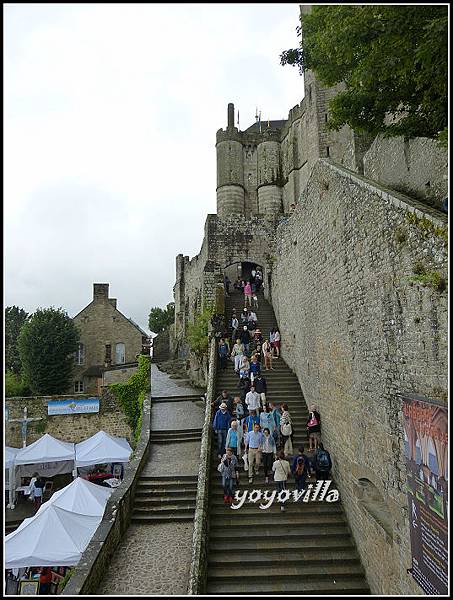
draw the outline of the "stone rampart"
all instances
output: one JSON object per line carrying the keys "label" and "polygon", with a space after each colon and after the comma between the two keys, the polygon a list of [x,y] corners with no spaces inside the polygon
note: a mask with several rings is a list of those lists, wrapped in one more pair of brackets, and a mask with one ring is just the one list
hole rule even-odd
{"label": "stone rampart", "polygon": [[[447,275],[446,216],[405,196],[381,187],[353,172],[321,159],[314,166],[310,180],[293,215],[278,227],[274,266],[272,273],[272,300],[282,336],[282,355],[297,375],[308,405],[318,405],[322,417],[324,442],[332,456],[335,480],[339,487],[372,592],[376,594],[420,594],[420,589],[406,571],[411,565],[411,557],[405,485],[404,435],[400,394],[414,393],[445,402],[447,395],[447,295],[445,288]],[[379,519],[367,509],[362,501],[364,480],[383,498]]]}

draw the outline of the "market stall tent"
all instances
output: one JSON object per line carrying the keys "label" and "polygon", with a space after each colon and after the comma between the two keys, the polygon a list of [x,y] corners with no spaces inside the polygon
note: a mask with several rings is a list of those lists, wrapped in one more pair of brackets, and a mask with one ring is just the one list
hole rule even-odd
{"label": "market stall tent", "polygon": [[102,516],[81,515],[64,509],[58,506],[50,505],[47,509],[24,521],[19,528],[5,537],[5,569],[25,567],[56,566],[70,566],[77,565],[83,553],[102,519]]}
{"label": "market stall tent", "polygon": [[114,463],[124,463],[129,462],[130,455],[133,450],[125,438],[114,437],[103,431],[100,431],[91,437],[75,445],[76,459],[76,467],[84,467],[97,464]]}
{"label": "market stall tent", "polygon": [[54,493],[48,501],[41,505],[37,513],[38,514],[42,512],[52,505],[81,515],[102,517],[104,512],[107,501],[114,489],[100,486],[78,477],[71,483],[60,490]]}
{"label": "market stall tent", "polygon": [[[19,469],[19,472],[22,477],[32,475],[34,471],[38,472],[40,476],[47,477],[62,473],[66,473],[75,471],[75,445],[72,443],[64,442],[55,438],[49,434],[46,434],[35,442],[19,450],[15,456],[11,470],[12,475],[11,479],[15,479],[15,470]],[[14,508],[15,487],[11,485],[10,494],[10,502],[11,508]]]}
{"label": "market stall tent", "polygon": [[[11,470],[14,464],[14,459],[16,455],[21,449],[7,446],[5,448],[4,464],[5,468],[5,489],[9,489],[11,480],[10,476]],[[16,485],[19,484],[20,486],[20,479],[17,478]]]}

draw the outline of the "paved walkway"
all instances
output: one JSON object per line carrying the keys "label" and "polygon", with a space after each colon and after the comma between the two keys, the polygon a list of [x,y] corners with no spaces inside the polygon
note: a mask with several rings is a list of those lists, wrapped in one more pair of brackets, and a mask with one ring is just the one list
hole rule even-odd
{"label": "paved walkway", "polygon": [[[98,591],[101,595],[186,595],[187,589],[192,547],[193,522],[170,522],[146,525],[138,524],[131,524],[111,561],[110,566]],[[151,444],[149,459],[142,472],[142,476],[177,475],[197,475],[200,451],[200,441],[169,444]],[[178,429],[202,427],[204,418],[204,407],[201,402],[177,401],[157,403],[152,406],[151,423],[151,430]],[[192,395],[200,391],[182,384],[161,371],[153,363],[152,368],[152,395],[161,396]]]}

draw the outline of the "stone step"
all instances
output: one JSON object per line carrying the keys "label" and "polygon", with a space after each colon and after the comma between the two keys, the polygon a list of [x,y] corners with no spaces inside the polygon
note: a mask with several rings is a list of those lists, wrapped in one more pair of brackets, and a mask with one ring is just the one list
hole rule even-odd
{"label": "stone step", "polygon": [[292,595],[358,595],[367,595],[371,593],[363,577],[351,577],[350,579],[329,581],[324,579],[319,580],[313,576],[310,580],[301,579],[291,580],[285,582],[269,580],[259,581],[254,577],[248,579],[244,577],[237,577],[236,581],[226,582],[222,581],[208,580],[207,590],[207,594],[218,595],[243,595],[247,594]]}
{"label": "stone step", "polygon": [[186,494],[178,496],[164,496],[142,497],[134,497],[134,506],[139,507],[147,507],[171,505],[177,506],[180,505],[194,505],[196,498],[196,493],[190,495]]}
{"label": "stone step", "polygon": [[[213,519],[231,516],[233,512],[238,520],[244,520],[256,515],[259,519],[263,514],[263,523],[268,515],[281,515],[280,504],[275,500],[271,507],[267,509],[260,509],[260,513],[255,512],[260,503],[251,503],[245,502],[240,509],[233,509],[223,503],[223,494],[222,499],[219,497],[218,501],[210,503],[210,517],[213,523]],[[337,503],[312,502],[302,503],[304,502],[294,503],[292,498],[285,503],[286,512],[293,514],[302,514],[308,519],[310,516],[315,524],[318,518],[325,516],[335,515],[343,517],[343,512],[341,506]]]}
{"label": "stone step", "polygon": [[159,514],[160,515],[186,514],[194,514],[195,510],[195,501],[191,504],[181,505],[167,505],[159,507],[150,507],[136,506],[134,503],[134,507],[133,514],[134,516]]}
{"label": "stone step", "polygon": [[138,524],[165,523],[163,522],[182,522],[193,521],[194,517],[194,513],[192,514],[179,514],[175,513],[171,515],[151,514],[141,515],[136,515],[134,510],[131,518],[131,522]]}
{"label": "stone step", "polygon": [[[241,557],[248,551],[257,551],[261,557],[267,555],[267,553],[274,554],[277,550],[279,555],[286,552],[292,555],[297,555],[302,552],[310,556],[316,556],[319,550],[321,553],[334,551],[353,552],[357,554],[352,540],[342,536],[336,536],[332,537],[315,537],[305,540],[302,548],[299,538],[291,539],[271,539],[265,538],[265,545],[262,538],[258,541],[254,541],[246,539],[241,540],[240,547]],[[235,554],[238,550],[237,546],[234,541],[219,539],[217,542],[211,541],[209,545],[209,553],[213,555],[217,552],[228,553],[233,549]],[[249,559],[254,560],[254,555],[248,552]]]}
{"label": "stone step", "polygon": [[153,484],[162,483],[173,483],[177,484],[183,481],[188,483],[188,481],[198,483],[198,476],[194,475],[157,475],[155,476],[140,476],[139,483],[143,482],[146,483],[155,483]]}
{"label": "stone step", "polygon": [[196,401],[200,400],[201,394],[195,394],[187,396],[151,396],[151,403],[173,402],[190,401]]}
{"label": "stone step", "polygon": [[305,540],[332,538],[344,541],[350,539],[350,532],[346,523],[339,524],[330,524],[320,529],[317,525],[311,524],[295,527],[291,525],[283,525],[277,528],[263,528],[260,530],[243,527],[234,530],[210,525],[210,530],[209,537],[213,542],[241,539],[241,540],[258,541],[266,544],[273,541],[298,540],[301,546],[305,545]]}
{"label": "stone step", "polygon": [[200,442],[200,437],[176,437],[174,438],[167,438],[169,439],[161,438],[150,438],[150,441],[154,444],[169,444],[189,442]]}
{"label": "stone step", "polygon": [[189,434],[194,433],[201,434],[202,432],[202,428],[198,427],[200,428],[177,429],[159,430],[151,430],[151,435],[155,436],[162,435],[174,435]]}
{"label": "stone step", "polygon": [[[319,581],[324,580],[332,582],[347,579],[363,577],[364,572],[360,562],[339,564],[336,562],[326,562],[324,565],[299,563],[294,565],[288,565],[284,563],[272,566],[268,564],[260,565],[253,565],[253,579],[256,581],[264,580],[272,582],[285,581],[294,579],[311,580],[312,578]],[[208,581],[236,581],[238,576],[237,571],[230,567],[229,561],[224,561],[223,566],[213,566],[208,569]]]}
{"label": "stone step", "polygon": [[186,485],[180,488],[180,487],[171,489],[163,487],[143,488],[136,488],[135,497],[138,498],[152,498],[164,496],[165,497],[177,497],[186,496],[195,497],[196,495],[197,487],[196,483],[190,487]]}
{"label": "stone step", "polygon": [[317,514],[315,520],[312,514],[308,514],[298,510],[298,506],[294,507],[286,502],[286,511],[273,514],[263,510],[252,515],[241,513],[241,510],[235,510],[229,509],[232,514],[223,516],[216,516],[210,520],[210,526],[217,529],[230,528],[233,530],[246,526],[249,531],[251,527],[258,526],[269,528],[274,525],[280,528],[286,526],[291,526],[295,528],[299,526],[316,524],[320,528],[324,526],[346,524],[343,514]]}

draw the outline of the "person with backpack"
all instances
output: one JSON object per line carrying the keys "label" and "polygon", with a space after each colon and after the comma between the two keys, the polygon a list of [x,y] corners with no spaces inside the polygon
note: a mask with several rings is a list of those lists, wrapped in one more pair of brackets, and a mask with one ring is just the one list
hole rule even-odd
{"label": "person with backpack", "polygon": [[272,403],[268,403],[275,423],[275,429],[273,433],[273,436],[275,440],[278,449],[280,446],[280,424],[282,412],[278,406]]}
{"label": "person with backpack", "polygon": [[244,408],[242,403],[240,397],[236,396],[233,400],[233,409],[232,413],[234,418],[238,421],[238,424],[242,427],[243,422],[245,414]]}
{"label": "person with backpack", "polygon": [[269,483],[269,475],[272,471],[272,467],[277,455],[277,450],[276,446],[275,441],[268,427],[264,427],[266,428],[262,429],[263,433],[262,454],[265,483]]}
{"label": "person with backpack", "polygon": [[249,331],[247,325],[244,325],[239,337],[241,342],[244,346],[245,352],[247,354],[249,354],[251,338],[250,332]]}
{"label": "person with backpack", "polygon": [[257,359],[256,355],[253,355],[251,359],[250,366],[250,376],[253,383],[255,379],[260,372],[260,365]]}
{"label": "person with backpack", "polygon": [[324,448],[323,444],[320,443],[313,458],[313,467],[315,471],[317,480],[325,480],[329,479],[330,473],[332,467],[332,463],[330,455]]}
{"label": "person with backpack", "polygon": [[[274,480],[277,485],[277,489],[278,493],[286,489],[286,483],[291,471],[290,464],[285,458],[285,454],[282,449],[278,454],[277,460],[273,463],[272,468],[274,475]],[[282,511],[286,510],[282,503],[281,510]]]}
{"label": "person with backpack", "polygon": [[237,332],[239,328],[239,322],[238,320],[235,312],[233,312],[231,322],[231,339],[232,341],[236,340],[237,336]]}
{"label": "person with backpack", "polygon": [[211,405],[212,405],[215,411],[219,409],[221,404],[224,403],[227,405],[227,409],[232,415],[233,407],[233,401],[229,394],[227,390],[223,390],[222,392]]}
{"label": "person with backpack", "polygon": [[318,448],[321,438],[321,418],[316,406],[312,405],[307,421],[307,427],[309,442],[309,452],[316,450]]}
{"label": "person with backpack", "polygon": [[236,478],[238,459],[233,453],[233,448],[227,447],[219,465],[217,470],[221,473],[222,479],[222,484],[224,491],[224,504],[231,504],[233,501],[233,489]]}
{"label": "person with backpack", "polygon": [[261,403],[263,407],[263,409],[266,403],[267,383],[265,378],[261,375],[261,372],[259,372],[253,382],[255,387],[256,392],[260,395]]}
{"label": "person with backpack", "polygon": [[273,433],[276,427],[273,415],[268,404],[264,403],[263,410],[260,414],[260,423],[263,433],[265,428],[268,428],[272,437],[275,443],[275,439]]}
{"label": "person with backpack", "polygon": [[213,429],[217,435],[218,453],[218,458],[221,458],[225,450],[225,444],[228,431],[230,427],[230,424],[233,419],[232,415],[228,412],[227,408],[227,404],[223,402],[220,404],[220,408],[216,413],[213,422]]}
{"label": "person with backpack", "polygon": [[310,463],[308,457],[305,456],[304,451],[304,447],[302,446],[298,449],[299,455],[295,456],[292,465],[291,470],[295,478],[296,486],[299,492],[303,491],[305,488],[307,478],[309,474],[310,468]]}

